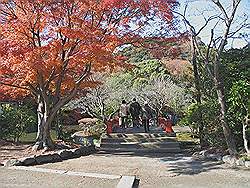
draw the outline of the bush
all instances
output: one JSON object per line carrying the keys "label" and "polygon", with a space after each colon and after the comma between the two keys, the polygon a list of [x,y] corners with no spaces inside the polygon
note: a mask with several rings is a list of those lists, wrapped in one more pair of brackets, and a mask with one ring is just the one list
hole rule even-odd
{"label": "bush", "polygon": [[[227,102],[228,108],[227,117],[229,124],[231,127],[235,136],[237,145],[239,147],[243,146],[242,133],[242,126],[244,118],[246,117],[250,110],[250,83],[246,80],[238,80],[240,81],[233,82],[228,95]],[[247,133],[247,138],[250,138],[250,133],[249,135],[250,130],[248,128]]]}
{"label": "bush", "polygon": [[0,116],[0,120],[1,124],[0,129],[0,137],[4,139],[11,139],[16,142],[19,142],[19,138],[20,138],[22,134],[28,132],[28,130],[33,129],[34,125],[36,125],[36,114],[30,109],[26,106],[25,105],[21,106],[18,106],[9,104],[5,104],[4,106],[3,104],[2,111],[3,111]]}
{"label": "bush", "polygon": [[[72,135],[77,132],[81,132],[82,135],[87,137],[90,136],[95,137],[93,138],[98,138],[102,135],[101,134],[105,132],[106,126],[101,120],[98,120],[94,122],[87,122],[78,124],[80,125],[62,126],[61,133],[61,135],[63,140],[68,141],[72,140]],[[87,118],[85,119],[89,119],[91,118]]]}
{"label": "bush", "polygon": [[[189,126],[193,133],[195,135],[199,136],[199,125],[202,124],[203,128],[202,134],[203,136],[203,141],[206,145],[213,146],[225,146],[225,143],[222,138],[224,137],[223,134],[222,126],[220,125],[219,114],[219,108],[217,102],[218,101],[210,100],[205,102],[204,102],[200,105],[195,104],[191,104],[188,108],[183,119],[181,120],[180,124],[184,125]],[[202,114],[202,116],[199,115]]]}

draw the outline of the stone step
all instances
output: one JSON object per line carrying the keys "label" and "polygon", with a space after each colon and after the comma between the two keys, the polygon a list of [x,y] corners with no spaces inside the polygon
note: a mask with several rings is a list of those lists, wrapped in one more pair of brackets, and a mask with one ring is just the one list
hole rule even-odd
{"label": "stone step", "polygon": [[140,153],[140,154],[145,153],[177,153],[181,152],[180,148],[159,148],[145,149],[129,148],[100,148],[99,150],[102,152],[125,152]]}
{"label": "stone step", "polygon": [[123,143],[101,143],[101,148],[139,148],[137,149],[144,148],[178,148],[180,147],[178,142],[151,142],[147,143],[133,142],[127,142]]}
{"label": "stone step", "polygon": [[181,151],[180,148],[179,144],[174,136],[175,135],[170,135],[163,132],[155,133],[115,133],[102,135],[100,151],[107,152],[133,152],[133,153],[137,152],[146,153],[144,152],[157,153],[177,153]]}
{"label": "stone step", "polygon": [[131,133],[132,134],[128,133],[130,134],[118,133],[112,133],[110,134],[106,134],[102,135],[102,138],[151,138],[168,137],[175,137],[175,135],[174,134],[158,133]]}
{"label": "stone step", "polygon": [[134,138],[114,138],[110,137],[112,138],[102,138],[101,141],[103,143],[117,143],[134,142],[176,142],[176,138],[170,137],[166,137],[150,138],[136,138],[138,137]]}

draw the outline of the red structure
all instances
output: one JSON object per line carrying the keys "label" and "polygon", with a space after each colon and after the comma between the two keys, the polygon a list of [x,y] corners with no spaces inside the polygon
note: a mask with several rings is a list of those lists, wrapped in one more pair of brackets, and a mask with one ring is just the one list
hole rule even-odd
{"label": "red structure", "polygon": [[171,120],[170,119],[162,118],[164,117],[160,117],[158,118],[159,126],[161,126],[163,130],[167,133],[174,133],[173,128],[172,130],[172,125],[173,125]]}
{"label": "red structure", "polygon": [[111,122],[110,120],[106,122],[107,128],[107,134],[113,133],[112,132],[112,120]]}
{"label": "red structure", "polygon": [[113,118],[115,119],[111,119],[106,122],[107,128],[107,134],[109,134],[113,132],[113,127],[118,126],[119,126],[119,118]]}

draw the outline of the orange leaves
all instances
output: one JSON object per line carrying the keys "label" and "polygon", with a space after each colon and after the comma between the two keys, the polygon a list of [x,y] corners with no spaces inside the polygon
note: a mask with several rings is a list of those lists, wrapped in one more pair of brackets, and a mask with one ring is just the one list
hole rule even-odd
{"label": "orange leaves", "polygon": [[80,39],[84,40],[85,36],[86,38],[86,33],[80,29],[73,29],[65,27],[61,27],[63,28],[60,28],[60,31],[65,37],[73,39]]}
{"label": "orange leaves", "polygon": [[88,80],[86,81],[82,83],[81,83],[80,87],[81,89],[84,88],[94,88],[101,84],[101,82],[99,81]]}
{"label": "orange leaves", "polygon": [[170,73],[172,75],[176,77],[182,77],[186,79],[192,79],[193,75],[192,70],[192,66],[189,61],[183,60],[178,59],[170,60],[163,59],[162,61],[166,68]]}
{"label": "orange leaves", "polygon": [[[153,7],[165,13],[171,13],[170,8],[163,9],[165,5],[172,4],[166,0],[99,0],[90,0],[86,1],[80,0],[63,0],[65,1],[43,0],[31,1],[13,0],[16,6],[12,6],[11,1],[0,1],[0,8],[0,45],[0,82],[14,83],[21,86],[27,86],[27,83],[31,83],[35,87],[39,87],[37,71],[41,74],[43,78],[44,86],[49,81],[49,92],[54,92],[59,83],[61,91],[70,91],[75,87],[76,81],[83,72],[85,65],[91,63],[91,72],[100,71],[114,70],[127,65],[123,63],[124,59],[116,56],[117,47],[127,43],[138,41],[139,35],[132,30],[131,23],[138,23],[140,27],[147,23],[141,17],[151,14],[149,10]],[[13,94],[29,94],[16,87],[15,91],[5,88],[4,92],[9,91]],[[94,83],[83,82],[80,87],[86,87],[95,86]],[[7,86],[0,85],[0,89]]]}
{"label": "orange leaves", "polygon": [[14,72],[8,67],[3,64],[2,66],[1,64],[0,71],[0,75],[4,75],[9,77],[10,76],[14,74]]}

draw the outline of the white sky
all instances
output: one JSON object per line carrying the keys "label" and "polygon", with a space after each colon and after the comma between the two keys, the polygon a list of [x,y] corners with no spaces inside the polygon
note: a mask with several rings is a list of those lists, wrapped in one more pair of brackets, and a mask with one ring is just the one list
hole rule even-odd
{"label": "white sky", "polygon": [[[202,17],[200,13],[205,11],[204,16],[208,19],[208,15],[212,15],[218,13],[218,9],[213,9],[214,5],[211,2],[211,0],[178,0],[181,5],[179,12],[183,12],[184,11],[185,3],[190,2],[188,3],[187,16],[189,21],[190,21],[192,25],[196,26],[196,28],[199,28],[203,25],[204,21],[203,15]],[[234,24],[232,28],[232,32],[234,30],[236,25],[239,26],[243,19],[244,14],[249,17],[247,21],[249,25],[250,23],[250,0],[242,0],[236,14],[237,19],[236,19]],[[236,39],[228,41],[228,47],[230,47],[239,48],[244,46],[248,43],[250,43],[250,26],[247,27],[239,32],[242,33],[248,34],[248,38],[246,40],[240,39]],[[204,29],[200,36],[203,42],[207,43],[209,40],[211,35],[210,34],[211,30],[216,22],[214,21],[213,21]],[[223,24],[219,23],[216,28],[215,33],[220,34],[223,28]],[[221,2],[224,6],[228,8],[229,7],[232,0],[221,0]]]}

